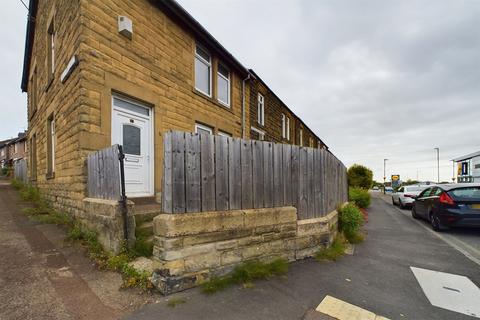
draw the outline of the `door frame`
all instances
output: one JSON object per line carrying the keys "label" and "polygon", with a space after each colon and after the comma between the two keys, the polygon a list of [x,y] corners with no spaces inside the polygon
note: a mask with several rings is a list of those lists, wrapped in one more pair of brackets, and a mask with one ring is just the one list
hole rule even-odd
{"label": "door frame", "polygon": [[[150,138],[150,142],[148,143],[149,153],[149,157],[146,162],[148,162],[149,168],[149,175],[148,192],[145,194],[130,196],[126,196],[130,198],[150,197],[155,196],[155,190],[154,186],[155,176],[155,165],[154,161],[155,157],[154,138],[155,140],[154,129],[155,124],[154,121],[154,108],[150,105],[141,101],[141,100],[129,97],[116,92],[112,92],[111,97],[111,133],[110,131],[111,145],[113,140],[114,121],[115,113],[115,108],[119,111],[138,117],[146,119],[150,122],[149,131],[147,134]],[[149,116],[142,115],[129,110],[124,109],[120,107],[115,107],[114,103],[115,98],[119,99],[145,109],[149,109]]]}

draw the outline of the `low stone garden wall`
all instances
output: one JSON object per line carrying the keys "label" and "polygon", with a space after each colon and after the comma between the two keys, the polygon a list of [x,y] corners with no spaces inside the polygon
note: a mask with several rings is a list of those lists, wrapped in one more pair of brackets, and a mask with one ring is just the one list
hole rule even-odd
{"label": "low stone garden wall", "polygon": [[[120,203],[118,201],[93,198],[84,198],[83,203],[84,210],[76,215],[76,219],[87,229],[93,231],[97,234],[99,243],[103,246],[104,249],[116,254],[120,252],[124,243],[124,238],[122,210]],[[130,201],[127,201],[128,217],[127,215],[129,235],[129,244],[133,244],[135,240],[135,220],[133,215],[134,211],[134,203]]]}
{"label": "low stone garden wall", "polygon": [[337,212],[334,211],[324,217],[304,220],[297,220],[297,210],[293,207],[272,208],[179,214],[161,214],[154,218],[154,250],[153,254],[156,266],[152,279],[155,286],[164,294],[169,294],[193,287],[214,276],[218,276],[228,273],[237,265],[243,262],[256,259],[263,260],[271,260],[278,257],[282,257],[290,261],[302,259],[312,256],[320,249],[330,245],[337,232]]}

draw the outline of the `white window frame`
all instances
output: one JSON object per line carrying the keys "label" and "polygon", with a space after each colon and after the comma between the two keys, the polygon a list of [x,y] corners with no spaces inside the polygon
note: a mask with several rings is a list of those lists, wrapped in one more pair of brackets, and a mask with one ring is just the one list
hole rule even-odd
{"label": "white window frame", "polygon": [[213,128],[206,125],[200,124],[201,123],[196,123],[195,126],[195,133],[199,133],[198,130],[199,129],[206,130],[204,131],[209,131],[212,136],[213,134]]}
{"label": "white window frame", "polygon": [[265,124],[265,100],[264,96],[260,93],[258,93],[257,100],[257,121],[260,125],[264,126]]}
{"label": "white window frame", "polygon": [[[195,59],[197,59],[202,63],[203,63],[208,66],[209,84],[209,91],[211,92],[205,92],[197,87],[196,78],[197,77],[194,77],[195,85],[195,89],[200,92],[208,96],[208,97],[212,97],[212,62],[212,57],[208,50],[207,50],[202,46],[198,44],[196,44],[195,51]],[[206,60],[197,52],[197,48],[199,48],[204,51],[209,55],[209,59],[208,61]],[[195,69],[195,73],[197,72],[196,68],[193,69]]]}
{"label": "white window frame", "polygon": [[55,153],[56,135],[56,129],[55,118],[52,118],[50,126],[51,128],[51,154],[51,159],[52,163],[51,166],[52,173],[56,172],[55,171]]}
{"label": "white window frame", "polygon": [[300,129],[299,134],[299,142],[300,146],[303,146],[303,129]]}
{"label": "white window frame", "polygon": [[[282,138],[287,139],[287,122],[289,123],[288,117],[283,113],[282,114]],[[288,125],[289,127],[289,124]]]}
{"label": "white window frame", "polygon": [[53,18],[51,19],[48,29],[48,34],[49,38],[48,40],[50,43],[50,48],[48,48],[52,51],[50,52],[51,56],[51,60],[50,62],[51,66],[51,70],[48,71],[53,79],[55,68],[55,22]]}
{"label": "white window frame", "polygon": [[251,130],[257,133],[258,133],[259,137],[260,142],[265,140],[265,132],[261,130],[254,127],[251,127]]}
{"label": "white window frame", "polygon": [[17,143],[14,143],[14,153],[16,154],[18,152]]}
{"label": "white window frame", "polygon": [[218,133],[219,136],[228,137],[230,138],[234,136],[233,135],[227,132],[219,130]]}
{"label": "white window frame", "polygon": [[286,117],[286,138],[289,142],[290,140],[290,119],[287,115]]}
{"label": "white window frame", "polygon": [[[220,77],[225,80],[227,81],[227,102],[221,100],[218,95],[218,78],[217,79],[217,99],[221,104],[226,106],[226,107],[230,108],[231,94],[231,73],[229,69],[223,64],[222,63],[218,63],[217,70],[217,77]],[[219,71],[219,66],[221,66],[228,71],[228,77],[226,77],[222,74]]]}

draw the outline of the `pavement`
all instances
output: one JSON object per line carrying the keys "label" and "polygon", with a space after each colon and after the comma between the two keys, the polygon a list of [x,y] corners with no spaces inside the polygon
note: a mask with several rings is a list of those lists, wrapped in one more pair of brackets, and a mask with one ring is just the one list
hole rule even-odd
{"label": "pavement", "polygon": [[17,319],[117,319],[148,302],[152,301],[152,297],[142,295],[132,290],[119,290],[123,280],[118,273],[99,271],[86,256],[85,249],[66,240],[65,230],[55,225],[40,224],[26,217],[20,209],[29,206],[18,198],[18,194],[10,185],[9,181],[0,178],[0,320]]}
{"label": "pavement", "polygon": [[[123,318],[133,320],[162,319],[289,319],[336,319],[315,311],[327,296],[377,315],[392,319],[476,319],[469,316],[432,305],[424,292],[412,270],[430,270],[434,273],[438,271],[461,276],[472,283],[473,287],[480,285],[480,265],[474,260],[480,257],[473,255],[480,236],[479,230],[455,230],[450,234],[437,234],[430,231],[426,222],[417,221],[410,217],[410,213],[392,206],[388,198],[380,194],[374,194],[369,212],[369,221],[365,227],[367,238],[362,244],[356,246],[354,255],[346,255],[336,262],[320,262],[310,259],[293,263],[286,277],[257,282],[254,288],[246,289],[238,286],[210,296],[205,295],[196,289],[173,295],[157,303],[147,305]],[[185,303],[179,304],[173,309],[166,304],[169,299],[184,299]],[[466,244],[470,246],[470,251],[464,250]],[[457,289],[446,287],[454,293]]]}

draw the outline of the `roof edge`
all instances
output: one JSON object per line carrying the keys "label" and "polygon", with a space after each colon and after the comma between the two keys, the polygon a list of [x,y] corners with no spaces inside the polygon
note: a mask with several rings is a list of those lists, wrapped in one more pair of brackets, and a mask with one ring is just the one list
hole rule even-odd
{"label": "roof edge", "polygon": [[22,92],[26,92],[28,89],[28,80],[33,44],[34,40],[35,28],[35,20],[37,12],[38,6],[38,0],[29,0],[29,9],[27,19],[27,24],[25,44],[24,58],[21,85]]}
{"label": "roof edge", "polygon": [[320,140],[326,147],[328,150],[328,145],[308,126],[305,123],[296,113],[292,111],[288,105],[281,100],[278,96],[258,75],[253,69],[249,69],[249,72],[257,79],[281,102],[292,114],[296,116],[299,121],[303,124],[303,126],[312,132],[318,140]]}

